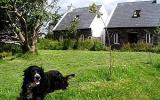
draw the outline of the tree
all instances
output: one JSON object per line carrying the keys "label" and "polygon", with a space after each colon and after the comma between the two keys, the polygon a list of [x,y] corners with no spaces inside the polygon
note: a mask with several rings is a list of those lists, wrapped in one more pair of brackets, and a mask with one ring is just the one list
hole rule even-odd
{"label": "tree", "polygon": [[80,18],[77,17],[73,18],[73,19],[70,23],[69,27],[67,27],[67,32],[68,30],[67,35],[69,39],[72,34],[74,37],[75,40],[76,38],[78,28],[79,20],[79,19]]}
{"label": "tree", "polygon": [[103,23],[105,27],[105,32],[107,35],[108,42],[109,50],[109,78],[108,76],[109,80],[111,79],[112,71],[112,54],[111,43],[110,39],[111,41],[111,36],[108,32],[106,23],[105,22],[102,17],[103,14],[100,12],[99,11],[97,8],[96,4],[94,2],[89,8],[89,12],[94,14],[99,18],[100,18]]}
{"label": "tree", "polygon": [[28,52],[37,53],[37,45],[36,47],[38,36],[39,36],[38,34],[40,30],[40,29],[44,23],[45,22],[50,21],[54,16],[55,15],[48,11],[51,9],[52,9],[56,12],[57,11],[56,6],[56,2],[57,4],[58,0],[53,0],[53,2],[49,4],[47,4],[47,0],[1,0],[0,3],[0,13],[4,12],[5,18],[2,19],[9,23],[8,26],[12,32],[18,36],[21,46],[22,50],[24,53]]}

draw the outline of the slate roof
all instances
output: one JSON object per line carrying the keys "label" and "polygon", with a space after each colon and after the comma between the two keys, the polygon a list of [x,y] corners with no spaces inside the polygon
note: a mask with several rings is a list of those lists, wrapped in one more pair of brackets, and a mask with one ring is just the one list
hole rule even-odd
{"label": "slate roof", "polygon": [[[59,24],[55,29],[54,31],[62,30],[66,30],[66,28],[70,26],[70,24],[72,21],[76,16],[77,14],[79,16],[78,29],[85,29],[89,28],[92,22],[95,17],[95,15],[89,12],[89,7],[82,7],[84,8],[79,8],[73,9],[73,11],[67,13],[64,18],[63,18]],[[97,5],[97,6],[98,11],[101,7],[101,5]]]}
{"label": "slate roof", "polygon": [[[134,2],[120,3],[118,4],[109,22],[108,27],[109,28],[120,28],[125,27],[123,28],[132,27],[158,27],[156,26],[160,25],[160,4],[153,3],[153,1],[141,1],[139,2]],[[141,10],[140,15],[140,17],[136,18],[132,18],[133,14],[135,10]]]}

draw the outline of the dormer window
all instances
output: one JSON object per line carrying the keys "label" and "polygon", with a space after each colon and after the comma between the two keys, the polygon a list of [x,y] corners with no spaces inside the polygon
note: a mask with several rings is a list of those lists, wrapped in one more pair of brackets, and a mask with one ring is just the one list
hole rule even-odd
{"label": "dormer window", "polygon": [[74,21],[80,20],[79,17],[79,15],[76,15],[73,20]]}
{"label": "dormer window", "polygon": [[79,19],[79,15],[76,15],[76,18]]}
{"label": "dormer window", "polygon": [[136,18],[140,17],[140,14],[141,10],[135,10],[133,14],[132,18]]}
{"label": "dormer window", "polygon": [[79,16],[81,15],[77,15],[73,18],[76,20],[79,20]]}
{"label": "dormer window", "polygon": [[80,20],[79,17],[79,15],[76,15],[73,19],[72,21],[76,21]]}

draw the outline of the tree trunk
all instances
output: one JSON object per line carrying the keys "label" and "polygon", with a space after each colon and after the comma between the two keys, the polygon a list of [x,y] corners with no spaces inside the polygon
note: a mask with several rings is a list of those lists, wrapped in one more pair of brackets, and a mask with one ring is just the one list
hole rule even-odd
{"label": "tree trunk", "polygon": [[25,41],[24,43],[21,43],[21,48],[23,53],[25,53],[29,52],[33,54],[37,54],[38,49],[37,51],[37,44],[36,46],[37,42],[37,38],[36,38],[32,39],[31,43],[32,41],[31,45],[28,45],[30,44]]}
{"label": "tree trunk", "polygon": [[37,54],[38,50],[37,49],[37,44],[36,46],[37,42],[37,39],[33,39],[32,42],[31,46],[30,47],[27,43],[21,44],[21,48],[23,53],[25,53],[29,52],[33,54]]}
{"label": "tree trunk", "polygon": [[37,54],[38,52],[37,47],[36,43],[37,45],[37,39],[35,40],[33,40],[31,48],[31,53],[33,54]]}
{"label": "tree trunk", "polygon": [[38,32],[34,31],[32,39],[31,49],[31,53],[36,54],[38,53],[37,44],[37,40],[38,38],[37,33]]}
{"label": "tree trunk", "polygon": [[29,46],[29,45],[25,44],[27,43],[22,43],[24,44],[21,44],[21,48],[23,53],[31,52],[29,51],[31,50]]}

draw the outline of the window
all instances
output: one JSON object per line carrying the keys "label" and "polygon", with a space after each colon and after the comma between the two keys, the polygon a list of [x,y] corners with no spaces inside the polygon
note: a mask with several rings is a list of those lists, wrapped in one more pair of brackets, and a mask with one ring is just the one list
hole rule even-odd
{"label": "window", "polygon": [[150,34],[146,34],[146,43],[152,43],[152,35]]}
{"label": "window", "polygon": [[133,14],[132,18],[136,18],[140,17],[140,14],[141,10],[135,10]]}
{"label": "window", "polygon": [[114,38],[114,42],[113,40],[114,44],[119,44],[119,40],[118,42],[119,38],[118,40],[118,34],[116,32],[113,37]]}
{"label": "window", "polygon": [[84,34],[81,34],[80,37],[80,39],[84,41],[84,36],[85,38]]}
{"label": "window", "polygon": [[63,35],[60,35],[59,38],[60,42],[61,41],[65,40],[63,39]]}
{"label": "window", "polygon": [[128,42],[132,44],[133,43],[137,43],[138,41],[138,33],[136,32],[132,32],[128,34]]}
{"label": "window", "polygon": [[79,20],[80,15],[76,15],[75,18],[75,20]]}
{"label": "window", "polygon": [[77,16],[75,17],[79,19],[79,15],[75,15]]}
{"label": "window", "polygon": [[72,20],[74,22],[80,20],[80,17],[79,19],[80,15],[76,15]]}

